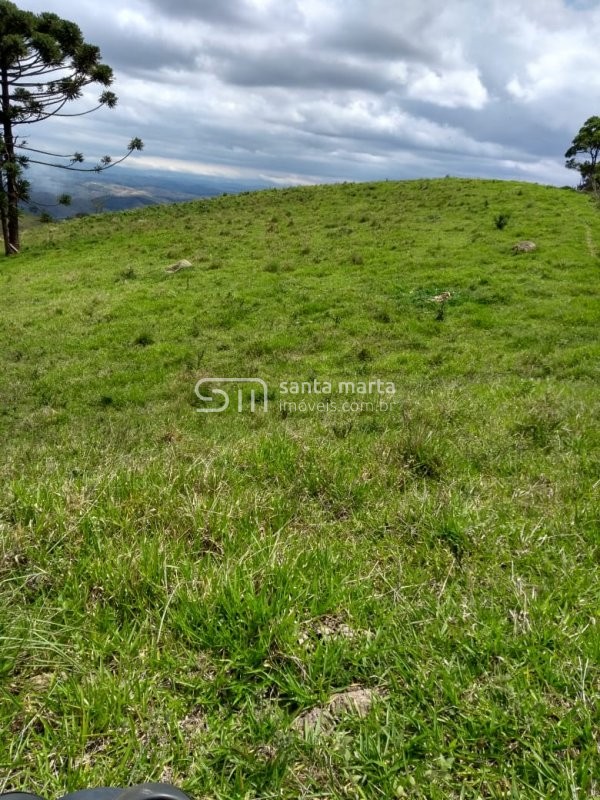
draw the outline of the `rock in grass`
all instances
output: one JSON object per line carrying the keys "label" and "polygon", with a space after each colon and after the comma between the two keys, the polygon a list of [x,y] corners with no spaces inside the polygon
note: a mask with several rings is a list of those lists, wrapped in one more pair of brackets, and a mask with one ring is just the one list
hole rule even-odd
{"label": "rock in grass", "polygon": [[192,268],[192,263],[187,260],[183,259],[167,267],[165,271],[170,274],[175,273],[183,269]]}
{"label": "rock in grass", "polygon": [[452,293],[445,291],[440,294],[429,299],[432,301],[441,304],[446,302],[452,298]]}
{"label": "rock in grass", "polygon": [[515,244],[512,249],[514,253],[523,253],[532,252],[537,250],[537,246],[534,242],[530,241],[523,241]]}
{"label": "rock in grass", "polygon": [[302,735],[307,736],[331,732],[344,714],[354,714],[360,717],[366,717],[377,699],[381,695],[380,691],[359,687],[352,687],[348,690],[333,695],[325,705],[315,707],[304,712],[294,719],[290,726],[292,730]]}

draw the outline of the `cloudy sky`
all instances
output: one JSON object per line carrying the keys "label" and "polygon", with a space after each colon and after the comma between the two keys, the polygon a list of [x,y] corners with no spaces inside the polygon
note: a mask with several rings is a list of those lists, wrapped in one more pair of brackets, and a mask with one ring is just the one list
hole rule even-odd
{"label": "cloudy sky", "polygon": [[110,151],[116,155],[133,135],[143,138],[146,150],[134,158],[137,167],[287,184],[330,181],[395,179],[447,175],[515,178],[562,185],[576,183],[576,175],[564,169],[564,153],[583,121],[600,112],[600,0],[102,0],[16,0],[18,6],[34,11],[52,11],[77,23],[115,71],[119,107],[74,120],[54,120],[28,129],[30,145],[82,150],[89,158]]}

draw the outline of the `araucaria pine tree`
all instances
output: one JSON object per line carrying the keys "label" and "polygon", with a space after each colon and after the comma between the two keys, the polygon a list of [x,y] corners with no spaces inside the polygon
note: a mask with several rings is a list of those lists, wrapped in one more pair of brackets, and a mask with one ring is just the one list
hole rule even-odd
{"label": "araucaria pine tree", "polygon": [[[78,166],[83,162],[83,155],[77,152],[65,156],[30,147],[22,132],[31,125],[56,116],[82,116],[103,107],[114,108],[118,98],[109,88],[113,82],[113,70],[102,62],[99,48],[84,41],[79,26],[52,13],[36,14],[22,10],[8,0],[0,0],[0,215],[6,255],[19,253],[19,204],[28,201],[30,186],[23,173],[29,163],[40,163],[70,170],[100,172],[119,163],[134,151],[143,149],[143,142],[137,138],[132,139],[124,156],[115,161],[108,155],[92,168]],[[80,99],[86,87],[94,84],[103,88],[94,108],[68,114],[68,105]]]}

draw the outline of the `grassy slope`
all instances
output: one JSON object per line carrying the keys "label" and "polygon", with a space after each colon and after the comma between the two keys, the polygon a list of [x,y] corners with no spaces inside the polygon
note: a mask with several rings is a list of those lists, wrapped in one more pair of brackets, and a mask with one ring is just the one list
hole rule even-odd
{"label": "grassy slope", "polygon": [[[571,192],[525,184],[447,180],[272,191],[80,220],[30,231],[23,255],[0,266],[0,435],[4,443],[0,475],[0,770],[0,784],[49,794],[89,785],[171,778],[199,798],[310,797],[587,797],[598,790],[598,584],[598,429],[600,216],[587,198]],[[397,405],[392,412],[282,411],[280,381],[394,380]],[[209,375],[262,377],[270,386],[269,414],[197,414],[194,383]],[[382,697],[365,720],[347,715],[330,734],[305,741],[288,728],[297,713],[354,684],[379,689]],[[515,257],[510,246],[523,237],[537,241],[538,252]],[[428,298],[442,291],[453,292],[442,321]],[[166,276],[163,267],[183,257],[195,268]],[[493,224],[500,212],[512,215],[504,231]]]}

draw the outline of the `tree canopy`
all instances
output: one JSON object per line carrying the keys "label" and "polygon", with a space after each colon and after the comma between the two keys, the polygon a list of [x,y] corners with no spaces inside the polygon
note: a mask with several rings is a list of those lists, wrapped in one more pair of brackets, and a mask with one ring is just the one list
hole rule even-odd
{"label": "tree canopy", "polygon": [[600,154],[600,116],[592,116],[584,124],[574,138],[570,147],[565,154],[567,168],[579,171],[581,177],[580,188],[586,191],[598,191],[600,187],[600,165],[598,161]]}
{"label": "tree canopy", "polygon": [[[102,107],[115,108],[118,99],[110,89],[114,79],[112,68],[102,62],[100,48],[86,42],[78,25],[49,12],[38,14],[22,10],[9,0],[0,0],[0,214],[6,255],[19,251],[19,204],[29,199],[30,183],[23,178],[23,171],[30,163],[47,164],[69,170],[88,171],[102,171],[119,163],[134,151],[142,149],[144,143],[138,138],[132,138],[124,156],[116,160],[106,155],[94,167],[82,167],[83,155],[78,152],[66,155],[54,153],[32,147],[20,132],[32,124],[54,117],[76,117],[88,114]],[[85,88],[93,84],[102,90],[92,108],[68,113],[69,104],[82,98]]]}

